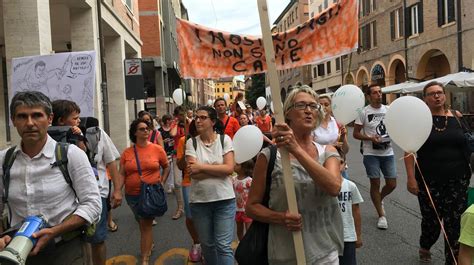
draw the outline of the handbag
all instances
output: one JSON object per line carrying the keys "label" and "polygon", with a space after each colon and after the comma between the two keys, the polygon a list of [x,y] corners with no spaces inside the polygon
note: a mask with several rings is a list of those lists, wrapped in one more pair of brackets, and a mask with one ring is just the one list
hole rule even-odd
{"label": "handbag", "polygon": [[139,216],[146,218],[152,218],[162,216],[168,210],[166,198],[163,187],[161,183],[153,184],[149,184],[144,182],[142,178],[142,171],[135,144],[134,149],[138,172],[140,176],[140,182],[141,180],[139,198],[137,206],[137,212]]}
{"label": "handbag", "polygon": [[469,153],[470,154],[474,152],[474,135],[470,128],[470,127],[467,123],[464,118],[460,119],[457,115],[455,110],[453,110],[453,116],[455,117],[463,131],[467,150]]}
{"label": "handbag", "polygon": [[[268,265],[268,242],[269,224],[267,223],[261,222],[254,220],[235,251],[235,258],[239,265]],[[264,196],[261,204],[268,208],[271,181],[271,173],[272,173],[276,157],[276,146],[270,146],[270,159],[267,168],[266,183]]]}

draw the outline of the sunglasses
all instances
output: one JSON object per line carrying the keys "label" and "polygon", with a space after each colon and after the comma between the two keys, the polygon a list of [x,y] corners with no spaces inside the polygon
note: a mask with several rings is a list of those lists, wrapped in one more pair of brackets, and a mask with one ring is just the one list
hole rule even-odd
{"label": "sunglasses", "polygon": [[149,131],[149,128],[147,127],[140,127],[142,128],[137,128],[137,132],[138,131],[142,132]]}
{"label": "sunglasses", "polygon": [[195,116],[196,121],[198,119],[199,119],[203,121],[209,118],[208,116],[202,115],[199,115]]}

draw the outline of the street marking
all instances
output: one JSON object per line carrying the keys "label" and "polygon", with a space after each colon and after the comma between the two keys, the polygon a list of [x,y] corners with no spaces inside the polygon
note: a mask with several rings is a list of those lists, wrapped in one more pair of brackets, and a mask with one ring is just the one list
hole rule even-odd
{"label": "street marking", "polygon": [[184,257],[185,265],[187,260],[189,251],[188,249],[180,248],[174,248],[167,251],[160,255],[158,259],[156,260],[154,264],[157,265],[163,265],[164,263],[164,261],[173,256],[182,256]]}
{"label": "street marking", "polygon": [[106,261],[106,265],[114,265],[118,264],[123,265],[123,264],[128,265],[135,265],[137,264],[137,260],[136,257],[129,255],[119,255],[121,256],[116,256],[111,258]]}

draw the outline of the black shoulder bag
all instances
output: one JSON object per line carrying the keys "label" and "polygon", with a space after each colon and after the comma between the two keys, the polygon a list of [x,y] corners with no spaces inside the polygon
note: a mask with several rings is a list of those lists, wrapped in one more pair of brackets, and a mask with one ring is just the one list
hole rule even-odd
{"label": "black shoulder bag", "polygon": [[474,152],[474,135],[469,126],[463,117],[460,119],[457,115],[456,110],[453,110],[453,116],[455,117],[463,131],[465,140],[466,142],[466,148],[469,153],[470,154]]}
{"label": "black shoulder bag", "polygon": [[137,212],[139,216],[146,218],[152,218],[162,216],[168,209],[163,187],[161,183],[153,184],[148,184],[143,181],[142,176],[142,172],[137,150],[134,144],[134,149],[136,160],[138,172],[140,176],[141,184],[139,198],[137,208]]}
{"label": "black shoulder bag", "polygon": [[[269,224],[254,220],[238,246],[235,253],[235,258],[239,265],[268,265],[268,242]],[[277,150],[276,146],[270,146],[270,157],[267,168],[265,191],[262,203],[265,207],[268,207],[271,182],[271,176],[274,166]]]}

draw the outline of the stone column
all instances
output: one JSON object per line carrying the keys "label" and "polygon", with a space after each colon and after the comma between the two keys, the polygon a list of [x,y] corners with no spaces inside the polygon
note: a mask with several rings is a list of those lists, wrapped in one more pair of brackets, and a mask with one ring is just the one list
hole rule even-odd
{"label": "stone column", "polygon": [[123,38],[119,36],[107,37],[105,41],[105,51],[107,69],[108,91],[109,110],[110,130],[110,135],[114,143],[120,152],[129,145],[128,128],[129,130],[129,105],[126,100],[125,93],[124,67],[123,62],[125,58],[125,47]]}
{"label": "stone column", "polygon": [[[49,0],[3,0],[3,21],[5,44],[5,51],[8,83],[9,87],[9,96],[11,92],[10,83],[12,71],[11,70],[11,62],[12,58],[28,56],[50,54],[52,50]],[[12,144],[19,144],[19,137],[15,129],[11,126]],[[5,115],[4,111],[3,102],[0,102],[0,120],[4,120]],[[6,134],[0,134],[1,141],[6,141]]]}
{"label": "stone column", "polygon": [[89,1],[90,8],[84,9],[80,9],[74,8],[70,9],[70,21],[71,43],[72,51],[88,51],[92,50],[96,51],[95,71],[96,75],[95,83],[94,106],[94,116],[99,119],[101,125],[103,124],[102,101],[102,96],[100,83],[101,79],[100,56],[97,16],[96,1]]}

